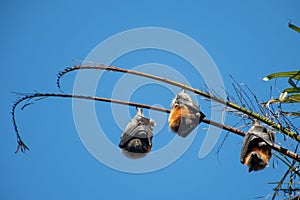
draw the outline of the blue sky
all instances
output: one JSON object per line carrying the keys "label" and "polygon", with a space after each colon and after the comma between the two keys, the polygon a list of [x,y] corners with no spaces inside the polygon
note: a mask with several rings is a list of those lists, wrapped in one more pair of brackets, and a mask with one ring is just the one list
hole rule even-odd
{"label": "blue sky", "polygon": [[[208,125],[201,125],[191,146],[176,162],[165,168],[154,172],[142,174],[134,174],[117,171],[106,166],[93,157],[86,149],[77,133],[72,114],[72,101],[68,99],[47,99],[32,105],[23,111],[17,110],[17,119],[21,135],[31,150],[25,154],[14,154],[16,141],[10,115],[11,107],[17,96],[10,92],[58,92],[55,82],[57,72],[67,67],[79,64],[73,60],[82,60],[101,42],[113,35],[133,28],[152,27],[162,27],[178,31],[196,40],[209,54],[216,64],[223,78],[226,89],[232,93],[230,74],[239,82],[248,84],[260,99],[265,100],[269,97],[269,83],[262,82],[261,78],[270,73],[285,70],[299,70],[299,61],[300,37],[297,33],[287,27],[288,20],[300,26],[299,1],[253,1],[249,2],[235,1],[187,1],[176,3],[172,1],[151,1],[147,2],[133,1],[14,1],[0,2],[0,24],[1,28],[0,48],[3,70],[0,89],[3,96],[1,103],[1,124],[0,157],[2,166],[0,170],[0,198],[10,200],[21,199],[113,199],[126,198],[160,199],[165,198],[180,199],[184,198],[195,199],[251,199],[268,195],[274,187],[267,182],[278,181],[284,172],[284,166],[280,163],[275,168],[271,166],[263,171],[249,174],[246,167],[240,164],[239,157],[242,137],[230,134],[217,158],[216,153],[222,137],[211,153],[203,159],[198,159],[198,152],[203,140]],[[128,53],[112,63],[118,67],[130,68],[147,63],[161,63],[169,66],[187,77],[192,87],[203,88],[203,81],[193,76],[193,72],[184,60],[161,51],[146,50]],[[163,87],[153,84],[138,89],[130,99],[136,102],[161,105],[169,108],[170,102],[174,95]],[[111,106],[106,103],[97,103],[96,107],[98,119],[104,131],[113,144],[117,145],[122,131],[115,123],[111,114]],[[123,74],[107,74],[103,79],[97,90],[97,95],[107,97],[112,94],[111,88]],[[164,147],[174,136],[165,124],[154,140],[154,151]],[[75,72],[63,78],[63,88],[65,92],[71,92],[73,87]],[[233,125],[240,119],[229,116],[226,120],[227,125]],[[210,108],[203,106],[203,111],[210,116]],[[161,113],[154,115],[166,119],[166,115]],[[135,109],[130,107],[129,112],[134,115]]]}

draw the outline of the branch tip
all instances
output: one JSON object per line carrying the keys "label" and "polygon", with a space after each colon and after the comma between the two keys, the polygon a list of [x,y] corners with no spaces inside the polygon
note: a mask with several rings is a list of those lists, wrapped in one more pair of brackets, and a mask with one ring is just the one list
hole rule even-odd
{"label": "branch tip", "polygon": [[18,146],[15,152],[16,153],[20,152],[19,151],[20,149],[22,153],[24,153],[28,150],[30,150],[25,144],[22,140],[18,140]]}

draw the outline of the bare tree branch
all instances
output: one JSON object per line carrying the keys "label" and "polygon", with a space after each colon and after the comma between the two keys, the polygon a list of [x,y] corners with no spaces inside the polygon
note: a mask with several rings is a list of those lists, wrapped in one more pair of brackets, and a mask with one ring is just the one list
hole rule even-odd
{"label": "bare tree branch", "polygon": [[[28,94],[22,97],[14,103],[12,110],[12,117],[13,123],[17,138],[18,146],[16,152],[20,150],[23,152],[30,149],[25,145],[19,133],[16,121],[15,115],[16,107],[21,103],[24,101],[31,100],[34,98],[40,98],[37,100],[43,99],[49,97],[74,98],[81,99],[99,101],[113,103],[138,107],[155,110],[160,112],[169,113],[170,113],[170,110],[153,106],[150,106],[145,104],[141,104],[137,103],[111,99],[92,96],[88,96],[71,94],[66,94],[46,93],[35,93],[31,94]],[[210,120],[204,118],[201,122],[215,126],[227,131],[234,133],[243,137],[244,137],[246,133],[238,129]],[[271,148],[299,162],[300,162],[300,156],[297,154],[275,144],[268,144],[272,147]],[[27,106],[33,104],[31,103],[26,102]]]}
{"label": "bare tree branch", "polygon": [[69,68],[67,68],[57,74],[57,85],[60,89],[60,79],[66,74],[72,71],[74,71],[84,69],[89,69],[104,70],[117,72],[126,73],[132,74],[149,78],[159,81],[167,83],[195,93],[199,95],[203,96],[209,99],[222,104],[239,111],[270,126],[286,135],[290,137],[298,142],[300,142],[300,135],[281,125],[271,120],[266,117],[245,108],[233,103],[209,94],[200,90],[191,87],[171,80],[145,73],[132,70],[128,70],[121,68],[110,66],[103,65],[100,65],[96,66],[76,66]]}

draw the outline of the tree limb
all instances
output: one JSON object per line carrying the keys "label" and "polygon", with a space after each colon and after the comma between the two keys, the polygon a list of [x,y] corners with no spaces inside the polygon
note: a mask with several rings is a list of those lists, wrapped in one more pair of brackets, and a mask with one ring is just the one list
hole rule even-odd
{"label": "tree limb", "polygon": [[[28,94],[22,97],[14,103],[13,107],[12,108],[12,115],[13,125],[16,133],[18,145],[16,152],[20,150],[23,152],[30,149],[25,145],[19,133],[16,121],[15,115],[16,107],[21,103],[26,100],[30,100],[34,98],[47,97],[73,98],[89,100],[99,101],[119,104],[132,106],[135,107],[140,107],[142,108],[155,110],[160,112],[169,113],[170,113],[170,110],[153,106],[150,106],[145,104],[141,104],[133,102],[129,102],[120,100],[116,100],[107,98],[103,98],[94,96],[89,96],[70,94],[45,93],[35,93],[31,94]],[[215,126],[227,131],[234,133],[243,137],[247,134],[246,133],[238,129],[204,118],[201,122]],[[273,143],[268,145],[272,146],[271,147],[271,148],[289,157],[298,162],[300,162],[300,156],[297,154],[291,151]],[[26,104],[30,105],[33,103],[28,103]]]}
{"label": "tree limb", "polygon": [[300,142],[300,137],[297,133],[292,131],[271,120],[266,117],[259,115],[259,114],[245,108],[233,103],[209,94],[200,90],[191,87],[174,81],[157,76],[145,73],[132,70],[127,70],[122,68],[110,66],[102,65],[100,65],[96,66],[76,66],[69,68],[67,68],[57,74],[57,85],[60,89],[60,79],[66,74],[72,71],[74,71],[84,69],[89,69],[104,70],[117,72],[126,73],[132,74],[148,78],[167,83],[195,93],[204,97],[232,108],[241,112],[270,126],[286,135],[290,137],[298,142]]}

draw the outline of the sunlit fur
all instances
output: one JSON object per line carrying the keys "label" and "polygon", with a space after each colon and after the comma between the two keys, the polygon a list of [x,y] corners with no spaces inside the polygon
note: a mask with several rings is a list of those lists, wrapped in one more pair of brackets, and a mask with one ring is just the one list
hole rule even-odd
{"label": "sunlit fur", "polygon": [[265,146],[263,147],[256,147],[252,148],[251,152],[245,157],[245,166],[246,164],[249,168],[249,172],[254,171],[262,170],[263,169],[267,166],[268,166],[268,163],[271,157],[271,151],[270,147]]}
{"label": "sunlit fur", "polygon": [[192,115],[186,106],[183,106],[181,107],[177,105],[172,109],[168,120],[170,129],[174,132],[177,133],[179,129],[181,120],[183,117],[188,118],[190,118]]}

